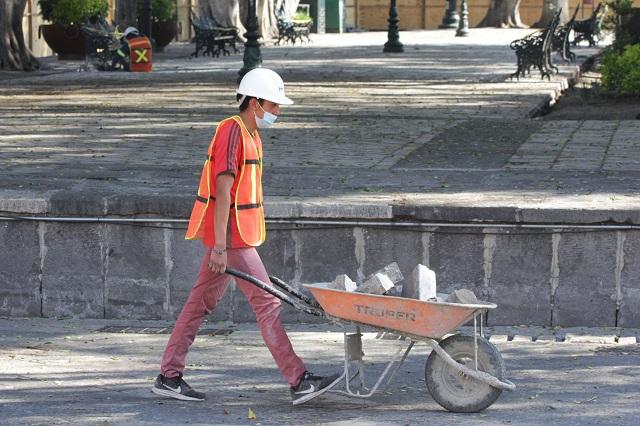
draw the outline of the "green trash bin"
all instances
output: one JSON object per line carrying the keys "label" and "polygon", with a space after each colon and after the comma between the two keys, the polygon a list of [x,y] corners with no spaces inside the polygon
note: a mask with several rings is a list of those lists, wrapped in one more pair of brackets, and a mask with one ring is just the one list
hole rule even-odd
{"label": "green trash bin", "polygon": [[325,0],[326,6],[326,32],[339,33],[344,33],[344,0]]}

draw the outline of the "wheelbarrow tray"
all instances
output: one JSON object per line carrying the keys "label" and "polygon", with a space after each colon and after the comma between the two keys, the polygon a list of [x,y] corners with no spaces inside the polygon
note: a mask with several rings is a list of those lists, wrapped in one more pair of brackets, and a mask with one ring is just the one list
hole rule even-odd
{"label": "wheelbarrow tray", "polygon": [[479,302],[475,304],[463,304],[423,301],[414,299],[354,292],[350,292],[327,288],[327,284],[305,284],[304,286],[310,291],[327,315],[343,320],[347,320],[376,327],[402,332],[416,336],[434,339],[439,339],[472,319],[476,312],[494,308],[498,306],[488,302]]}

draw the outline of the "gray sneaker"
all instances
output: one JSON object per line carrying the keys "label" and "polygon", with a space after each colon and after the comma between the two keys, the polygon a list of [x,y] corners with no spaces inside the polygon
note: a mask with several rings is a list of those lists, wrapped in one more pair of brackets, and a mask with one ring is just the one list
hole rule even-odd
{"label": "gray sneaker", "polygon": [[182,378],[182,374],[174,378],[167,378],[161,374],[157,377],[152,390],[152,392],[158,395],[164,396],[181,400],[192,401],[205,401],[205,394],[194,390]]}
{"label": "gray sneaker", "polygon": [[296,386],[291,388],[292,405],[298,405],[308,401],[322,394],[330,389],[338,383],[342,377],[341,375],[337,374],[325,377],[321,376],[317,376],[307,371],[302,377],[300,383]]}

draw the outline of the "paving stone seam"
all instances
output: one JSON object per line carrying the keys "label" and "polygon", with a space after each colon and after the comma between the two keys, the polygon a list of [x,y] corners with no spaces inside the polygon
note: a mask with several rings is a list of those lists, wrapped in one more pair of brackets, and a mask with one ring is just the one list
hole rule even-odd
{"label": "paving stone seam", "polygon": [[611,131],[607,145],[603,156],[599,166],[599,169],[603,169],[605,165],[609,152],[615,138],[615,136],[618,131],[619,130],[621,121],[617,121],[615,124],[615,128]]}

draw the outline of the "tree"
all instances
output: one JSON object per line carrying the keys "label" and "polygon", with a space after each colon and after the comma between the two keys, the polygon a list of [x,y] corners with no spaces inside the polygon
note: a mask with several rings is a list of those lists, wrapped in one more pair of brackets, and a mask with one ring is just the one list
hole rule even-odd
{"label": "tree", "polygon": [[[232,26],[238,28],[241,35],[245,33],[244,23],[246,22],[247,6],[247,0],[199,0],[200,12],[206,16],[213,16],[220,25],[225,26]],[[259,24],[259,31],[263,38],[269,38],[277,36],[278,32],[275,14],[276,7],[284,3],[286,7],[294,3],[294,0],[256,0],[256,12]],[[294,5],[297,6],[297,0]]]}
{"label": "tree", "polygon": [[0,0],[0,69],[11,70],[23,70],[30,71],[38,69],[40,65],[39,61],[35,58],[25,43],[22,27],[22,22],[27,0]]}
{"label": "tree", "polygon": [[541,17],[533,26],[537,28],[543,28],[548,26],[551,20],[559,8],[562,8],[562,12],[560,16],[560,20],[559,24],[561,25],[567,22],[569,18],[569,0],[544,0],[542,15]]}
{"label": "tree", "polygon": [[115,15],[115,22],[122,31],[128,27],[137,25],[137,2],[129,0],[116,0]]}
{"label": "tree", "polygon": [[527,25],[522,23],[519,12],[519,7],[522,0],[492,0],[487,13],[478,26],[479,27],[519,28],[527,28]]}

